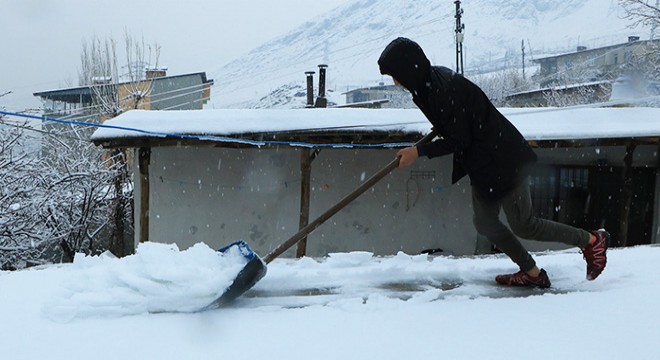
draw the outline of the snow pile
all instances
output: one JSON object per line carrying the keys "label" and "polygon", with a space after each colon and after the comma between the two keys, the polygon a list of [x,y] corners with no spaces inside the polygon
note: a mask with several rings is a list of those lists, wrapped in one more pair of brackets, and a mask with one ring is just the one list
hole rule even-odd
{"label": "snow pile", "polygon": [[164,312],[194,312],[203,308],[221,295],[234,280],[247,261],[236,246],[223,253],[215,251],[203,243],[199,243],[185,251],[180,251],[175,244],[141,243],[135,255],[119,259],[109,255],[94,256],[76,255],[74,262],[66,271],[68,275],[62,285],[62,293],[44,309],[46,314],[55,320],[69,320],[75,317],[100,316],[118,316]]}

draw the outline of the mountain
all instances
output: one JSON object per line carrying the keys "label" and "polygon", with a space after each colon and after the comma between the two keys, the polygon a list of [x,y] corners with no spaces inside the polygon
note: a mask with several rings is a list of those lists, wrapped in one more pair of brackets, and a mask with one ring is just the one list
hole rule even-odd
{"label": "mountain", "polygon": [[[404,36],[417,40],[433,63],[455,68],[455,5],[452,1],[424,0],[356,0],[310,21],[230,62],[213,75],[217,84],[210,107],[302,107],[305,102],[305,71],[317,70],[317,64],[328,64],[327,87],[341,102],[341,93],[359,87],[391,82],[390,78],[381,76],[376,62],[383,48],[395,37]],[[491,71],[509,66],[521,66],[521,41],[524,41],[527,60],[551,54],[573,51],[580,45],[590,48],[625,42],[629,35],[639,35],[646,39],[646,30],[629,28],[630,21],[622,18],[623,12],[616,0],[467,0],[462,2],[463,13],[462,21],[465,25],[464,56],[466,74]]]}

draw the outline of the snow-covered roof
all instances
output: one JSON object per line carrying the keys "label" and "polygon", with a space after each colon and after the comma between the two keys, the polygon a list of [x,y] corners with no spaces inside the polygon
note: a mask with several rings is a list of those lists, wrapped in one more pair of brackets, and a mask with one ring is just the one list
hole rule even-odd
{"label": "snow-covered roof", "polygon": [[598,81],[594,81],[579,83],[568,84],[549,87],[538,88],[514,93],[507,96],[507,97],[511,97],[528,94],[534,93],[554,91],[588,87],[599,85],[610,84],[614,81],[608,80],[600,80]]}
{"label": "snow-covered roof", "polygon": [[[319,136],[341,133],[349,135],[376,133],[398,133],[416,136],[430,132],[431,125],[418,109],[303,109],[281,110],[255,109],[224,109],[218,110],[153,111],[139,110],[130,111],[108,121],[92,135],[94,143],[110,146],[118,142],[128,146],[140,139],[189,138],[200,140],[226,142],[226,137],[233,139],[255,139],[255,134],[260,134],[263,141],[265,135],[286,134],[291,141],[296,141],[297,134],[315,134]],[[562,140],[660,137],[660,109],[656,108],[502,108],[501,112],[513,123],[528,140]]]}

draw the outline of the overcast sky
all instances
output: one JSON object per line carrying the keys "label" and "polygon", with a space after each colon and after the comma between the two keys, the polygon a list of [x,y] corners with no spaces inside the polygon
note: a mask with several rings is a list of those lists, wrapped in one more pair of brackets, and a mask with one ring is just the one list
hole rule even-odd
{"label": "overcast sky", "polygon": [[31,93],[76,85],[83,39],[112,37],[122,46],[125,31],[137,38],[143,38],[147,44],[158,43],[161,47],[159,64],[168,67],[168,74],[179,74],[205,71],[211,75],[225,64],[267,41],[292,29],[316,16],[352,0],[121,0],[108,1],[87,0],[0,0],[0,8],[3,16],[0,22],[0,95],[8,91],[13,93],[0,98],[0,104],[12,112],[41,105]]}

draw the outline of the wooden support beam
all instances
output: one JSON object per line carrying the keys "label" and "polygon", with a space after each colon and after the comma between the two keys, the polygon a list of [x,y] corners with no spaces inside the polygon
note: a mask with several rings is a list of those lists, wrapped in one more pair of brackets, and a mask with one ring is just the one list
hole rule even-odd
{"label": "wooden support beam", "polygon": [[151,149],[147,147],[143,147],[138,150],[140,192],[139,239],[139,243],[149,241],[149,205],[150,201],[149,168],[151,157]]}
{"label": "wooden support beam", "polygon": [[[311,190],[311,164],[319,152],[318,148],[313,151],[308,148],[303,148],[301,151],[301,161],[300,165],[301,177],[300,211],[299,224],[299,230],[304,228],[308,225],[309,221]],[[297,243],[296,255],[297,259],[306,255],[307,238],[306,236]]]}

